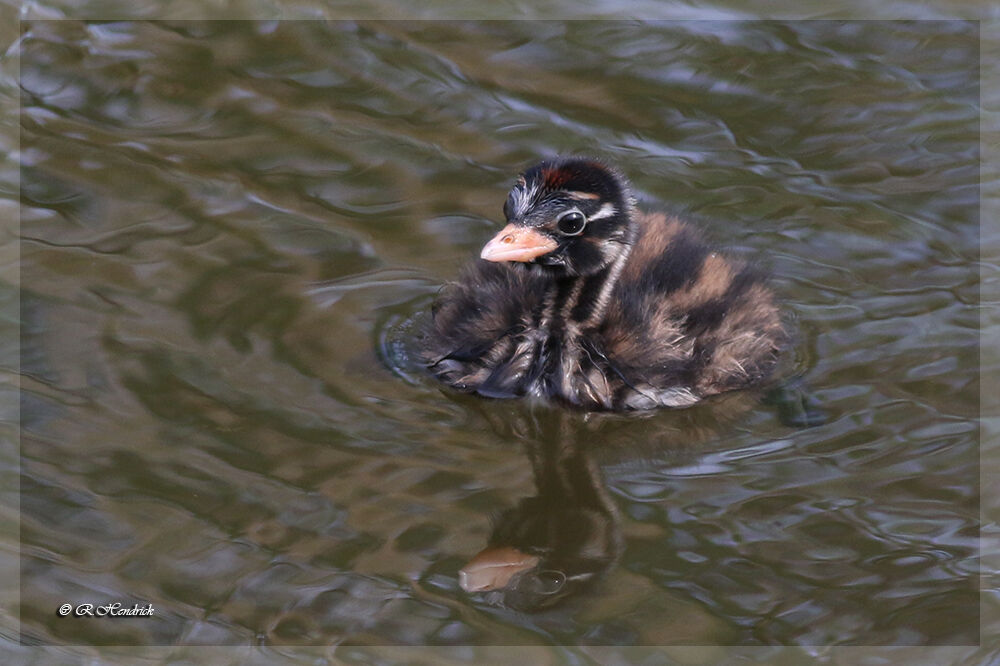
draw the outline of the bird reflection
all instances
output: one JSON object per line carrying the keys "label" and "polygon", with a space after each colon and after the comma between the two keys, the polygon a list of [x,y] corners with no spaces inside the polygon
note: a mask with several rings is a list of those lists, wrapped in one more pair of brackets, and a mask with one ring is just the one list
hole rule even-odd
{"label": "bird reflection", "polygon": [[536,494],[522,499],[496,519],[487,546],[462,569],[459,576],[462,588],[469,592],[488,592],[490,600],[519,610],[532,611],[550,606],[592,582],[618,559],[623,548],[618,511],[609,495],[600,471],[585,446],[573,437],[560,437],[552,440],[536,440],[526,447],[532,465]]}
{"label": "bird reflection", "polygon": [[483,411],[501,437],[522,441],[532,467],[535,493],[497,515],[485,547],[459,571],[459,584],[468,593],[481,593],[487,602],[525,612],[541,611],[585,590],[616,564],[624,548],[620,514],[602,475],[601,462],[684,465],[708,451],[726,448],[723,435],[732,423],[763,402],[774,407],[782,422],[794,428],[822,424],[824,415],[801,385],[791,382],[766,392],[746,392],[722,396],[701,406],[676,412],[650,414],[645,418],[593,414],[586,416],[551,407],[531,410]]}

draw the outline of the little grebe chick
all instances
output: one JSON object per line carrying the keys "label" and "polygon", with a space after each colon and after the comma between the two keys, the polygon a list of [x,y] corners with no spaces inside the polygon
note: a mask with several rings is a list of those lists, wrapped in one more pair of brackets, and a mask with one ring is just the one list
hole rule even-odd
{"label": "little grebe chick", "polygon": [[445,286],[434,305],[423,360],[436,377],[456,389],[489,397],[539,396],[588,410],[632,410],[689,406],[708,396],[761,383],[772,371],[788,338],[772,293],[754,268],[710,250],[693,227],[669,215],[637,211],[628,181],[616,170],[593,159],[564,158],[545,161],[525,171],[517,180],[503,207],[507,224],[482,250],[481,259],[469,266],[457,281]]}

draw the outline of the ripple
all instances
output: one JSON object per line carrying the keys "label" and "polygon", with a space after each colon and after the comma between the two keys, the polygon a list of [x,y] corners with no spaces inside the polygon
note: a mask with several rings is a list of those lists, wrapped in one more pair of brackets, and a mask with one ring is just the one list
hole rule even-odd
{"label": "ripple", "polygon": [[[981,41],[973,22],[730,21],[321,22],[27,22],[21,41],[23,359],[22,544],[21,626],[28,641],[56,644],[580,644],[951,644],[976,641],[979,507],[997,503],[979,488],[978,64]],[[519,401],[488,401],[444,392],[422,375],[415,346],[429,302],[500,221],[502,199],[518,168],[552,153],[593,154],[615,162],[631,177],[644,207],[696,212],[709,237],[772,269],[799,337],[788,361],[796,384],[830,416],[822,426],[794,430],[757,399],[635,418],[570,416],[567,420],[605,447],[596,457],[620,519],[624,553],[604,579],[562,607],[533,617],[478,603],[458,587],[458,571],[488,539],[490,517],[532,496],[535,481],[524,442],[562,412]],[[61,601],[138,594],[164,612],[152,623],[64,623],[51,613]],[[706,7],[719,18],[740,18],[738,11]]]}

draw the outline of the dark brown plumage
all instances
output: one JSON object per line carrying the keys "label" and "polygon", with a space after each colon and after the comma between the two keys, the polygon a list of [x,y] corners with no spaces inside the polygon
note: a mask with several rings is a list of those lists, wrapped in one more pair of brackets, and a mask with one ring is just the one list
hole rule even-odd
{"label": "dark brown plumage", "polygon": [[468,267],[457,281],[446,286],[435,303],[424,351],[425,364],[437,378],[458,390],[490,397],[539,396],[589,410],[629,410],[688,406],[710,395],[758,384],[770,374],[788,338],[772,293],[754,268],[710,250],[694,227],[672,216],[636,211],[629,184],[619,172],[592,159],[571,158],[545,161],[521,174],[503,207],[508,224],[483,250],[482,258]]}

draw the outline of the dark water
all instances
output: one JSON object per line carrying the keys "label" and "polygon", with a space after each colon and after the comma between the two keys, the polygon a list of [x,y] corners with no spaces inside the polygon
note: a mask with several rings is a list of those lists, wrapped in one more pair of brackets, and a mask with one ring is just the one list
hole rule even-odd
{"label": "dark water", "polygon": [[[412,22],[175,22],[87,24],[63,21],[26,23],[22,41],[22,317],[21,640],[34,644],[131,645],[535,645],[966,645],[979,643],[978,258],[979,33],[972,22]],[[787,426],[770,405],[729,403],[643,418],[584,419],[523,403],[460,398],[443,391],[413,368],[410,339],[434,294],[496,229],[504,195],[518,169],[557,151],[598,155],[622,167],[645,202],[699,215],[710,237],[769,266],[799,334],[788,366],[827,413],[826,424],[804,430]],[[549,423],[568,418],[584,430],[618,520],[621,555],[599,583],[542,614],[519,613],[459,589],[457,571],[486,543],[491,517],[535,493],[528,451]],[[151,618],[60,618],[61,603],[150,602]]]}

